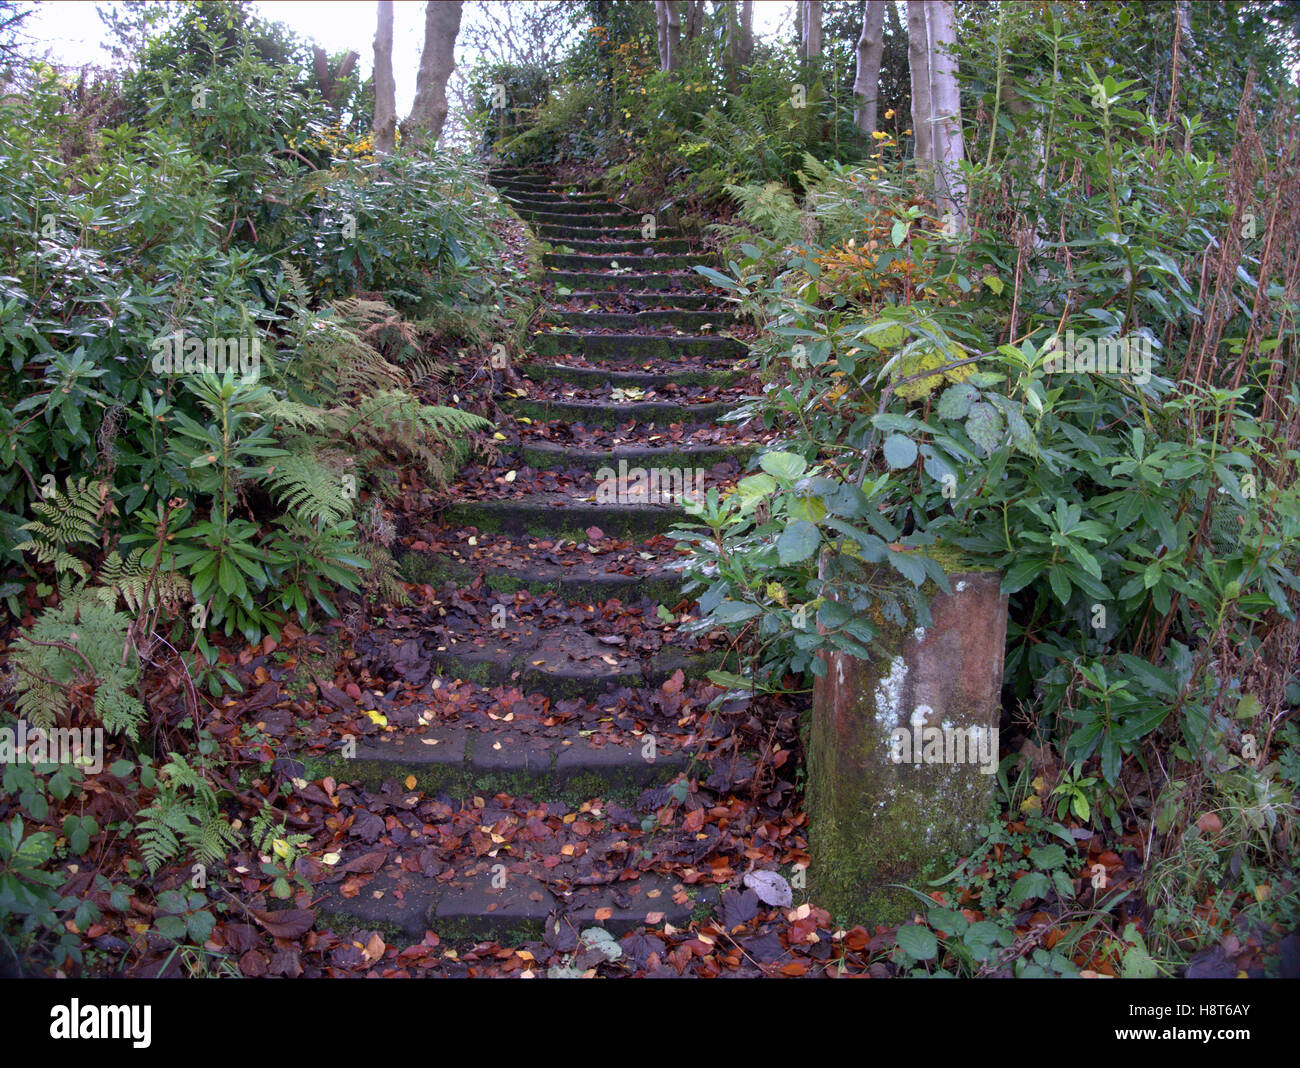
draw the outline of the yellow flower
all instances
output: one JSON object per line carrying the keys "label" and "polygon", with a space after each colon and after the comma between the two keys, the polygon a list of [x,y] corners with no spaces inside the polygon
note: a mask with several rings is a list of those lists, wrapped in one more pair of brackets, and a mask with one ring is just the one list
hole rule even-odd
{"label": "yellow flower", "polygon": [[908,136],[912,134],[912,129],[908,129],[903,131],[904,136]]}
{"label": "yellow flower", "polygon": [[891,108],[886,111],[884,116],[887,120],[895,117],[895,110]]}
{"label": "yellow flower", "polygon": [[877,130],[872,132],[873,139],[878,140],[883,140],[887,138],[888,134],[882,131]]}

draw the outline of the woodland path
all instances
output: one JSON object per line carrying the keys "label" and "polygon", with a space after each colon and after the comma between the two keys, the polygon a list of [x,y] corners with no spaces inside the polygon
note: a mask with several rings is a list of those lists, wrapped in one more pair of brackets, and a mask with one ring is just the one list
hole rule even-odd
{"label": "woodland path", "polygon": [[[699,471],[709,488],[734,482],[760,439],[756,430],[720,420],[752,386],[743,342],[726,335],[736,320],[692,265],[702,261],[685,238],[662,227],[644,237],[641,217],[592,193],[535,174],[500,169],[490,179],[552,251],[545,256],[547,302],[529,354],[497,396],[504,443],[500,463],[463,471],[452,506],[419,531],[403,570],[435,596],[422,608],[354,641],[372,676],[421,686],[429,705],[382,706],[351,759],[314,760],[310,779],[331,775],[347,799],[350,842],[318,907],[339,935],[353,927],[415,942],[434,931],[444,944],[471,939],[514,944],[534,938],[567,953],[585,927],[600,926],[617,935],[644,924],[685,925],[704,916],[756,858],[780,863],[772,848],[743,852],[765,833],[755,812],[738,806],[728,834],[725,802],[754,772],[752,753],[705,708],[715,691],[702,678],[727,652],[719,638],[682,636],[676,625],[689,609],[667,531],[686,516],[681,506],[648,500],[633,468]],[[616,502],[603,499],[597,473],[622,461],[631,473]],[[692,782],[712,787],[705,797],[687,796]]]}

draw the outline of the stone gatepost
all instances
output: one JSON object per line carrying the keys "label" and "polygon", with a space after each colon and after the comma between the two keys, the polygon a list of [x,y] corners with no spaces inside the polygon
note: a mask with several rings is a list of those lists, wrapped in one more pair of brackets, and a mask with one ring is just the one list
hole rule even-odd
{"label": "stone gatepost", "polygon": [[891,924],[905,920],[917,902],[915,896],[887,885],[933,878],[949,852],[972,846],[975,826],[985,819],[995,786],[1008,597],[999,593],[1000,572],[949,573],[951,596],[935,591],[930,601],[932,626],[907,630],[885,623],[880,630],[881,646],[889,654],[867,661],[836,650],[824,655],[829,671],[815,681],[808,763],[809,885],[811,899],[842,923]]}

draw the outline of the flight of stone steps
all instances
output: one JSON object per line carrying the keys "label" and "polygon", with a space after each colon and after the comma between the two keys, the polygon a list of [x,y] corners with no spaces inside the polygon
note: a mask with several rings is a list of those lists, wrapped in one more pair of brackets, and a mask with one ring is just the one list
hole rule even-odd
{"label": "flight of stone steps", "polygon": [[[683,237],[659,225],[650,237],[641,217],[593,193],[538,174],[502,168],[491,173],[491,182],[553,251],[545,255],[545,309],[526,358],[498,399],[507,440],[499,465],[463,471],[451,507],[422,526],[402,565],[408,578],[438,588],[442,615],[417,647],[371,641],[371,654],[402,678],[466,691],[465,710],[452,722],[422,717],[365,736],[353,754],[313,761],[311,777],[333,776],[364,828],[319,907],[335,928],[380,928],[412,938],[527,940],[601,924],[617,935],[647,920],[683,925],[717,899],[708,879],[689,889],[646,862],[648,851],[704,862],[709,835],[647,826],[685,771],[703,780],[711,771],[698,760],[700,725],[678,717],[680,694],[713,667],[729,665],[725,647],[703,648],[674,624],[691,603],[683,596],[669,529],[686,517],[671,489],[732,483],[760,442],[759,434],[721,421],[751,385],[744,343],[728,335],[738,324],[717,290],[691,268],[704,261]],[[608,472],[631,471],[610,500]],[[627,612],[642,612],[646,624],[628,637]],[[654,482],[636,480],[636,470],[663,472],[656,499]],[[481,597],[463,604],[457,590]]]}

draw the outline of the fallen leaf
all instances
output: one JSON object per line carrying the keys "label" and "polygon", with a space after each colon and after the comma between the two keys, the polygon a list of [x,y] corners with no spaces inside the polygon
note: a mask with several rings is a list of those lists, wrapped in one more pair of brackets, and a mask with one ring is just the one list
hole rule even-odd
{"label": "fallen leaf", "polygon": [[258,923],[274,937],[294,939],[304,934],[315,924],[316,910],[287,910],[268,912],[251,908],[247,911]]}
{"label": "fallen leaf", "polygon": [[[761,901],[770,906],[779,907],[791,906],[793,897],[790,885],[778,872],[760,870],[746,874],[742,881],[747,888],[752,889]],[[801,905],[795,918],[802,919],[809,915],[810,905]]]}

